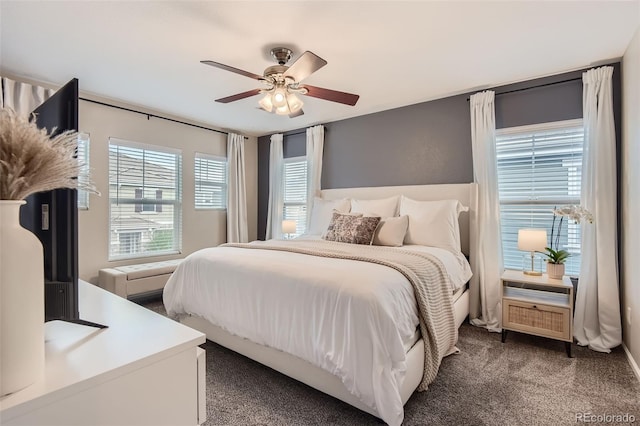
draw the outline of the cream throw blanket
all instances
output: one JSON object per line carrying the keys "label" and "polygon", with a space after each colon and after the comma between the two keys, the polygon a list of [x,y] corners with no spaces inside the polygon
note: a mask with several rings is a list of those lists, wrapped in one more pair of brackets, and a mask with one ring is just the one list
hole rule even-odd
{"label": "cream throw blanket", "polygon": [[424,371],[422,381],[417,389],[423,392],[435,378],[442,359],[453,351],[458,337],[458,331],[455,324],[453,304],[451,298],[451,288],[448,276],[440,260],[431,254],[378,246],[370,246],[311,240],[268,240],[242,244],[230,243],[223,246],[252,249],[285,251],[308,255],[368,262],[382,265],[395,269],[406,277],[413,287],[419,311],[420,330],[424,343]]}

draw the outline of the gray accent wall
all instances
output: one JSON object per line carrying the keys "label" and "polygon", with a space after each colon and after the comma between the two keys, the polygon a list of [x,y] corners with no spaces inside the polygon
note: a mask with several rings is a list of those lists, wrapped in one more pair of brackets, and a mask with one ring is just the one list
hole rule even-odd
{"label": "gray accent wall", "polygon": [[495,102],[496,114],[496,129],[506,128],[582,118],[582,83],[581,79],[582,71],[533,80],[527,82],[496,88],[496,98]]}
{"label": "gray accent wall", "polygon": [[[469,93],[325,124],[325,139],[323,159],[322,189],[370,186],[452,183],[473,182],[470,114],[468,99]],[[496,92],[496,128],[503,128],[582,118],[582,87],[581,70],[490,89]],[[265,239],[269,184],[269,156],[270,134],[258,138],[258,238]],[[284,133],[284,158],[304,155],[306,148],[305,129]],[[614,105],[617,133],[619,138],[621,102],[620,87],[620,63],[614,63]]]}
{"label": "gray accent wall", "polygon": [[322,188],[343,188],[350,187],[471,182],[473,178],[470,133],[469,107],[465,95],[461,95],[325,124],[325,142],[323,160]]}

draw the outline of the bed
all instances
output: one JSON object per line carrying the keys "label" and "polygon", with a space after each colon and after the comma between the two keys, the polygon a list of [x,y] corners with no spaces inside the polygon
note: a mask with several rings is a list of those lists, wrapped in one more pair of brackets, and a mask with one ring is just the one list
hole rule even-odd
{"label": "bed", "polygon": [[[324,241],[316,236],[289,241],[256,242],[246,246],[226,245],[199,251],[188,257],[175,272],[165,287],[164,298],[168,313],[183,323],[206,333],[207,338],[384,420],[391,425],[399,425],[403,419],[403,406],[416,389],[426,387],[426,377],[434,367],[436,372],[442,357],[454,352],[457,330],[469,312],[469,289],[476,285],[470,271],[464,276],[449,267],[453,264],[468,264],[461,253],[472,258],[475,244],[476,184],[448,184],[438,185],[336,189],[322,191],[322,200],[364,200],[380,200],[392,197],[406,197],[417,201],[456,200],[469,209],[459,214],[459,252],[414,244],[401,247],[350,247],[356,245]],[[424,286],[429,294],[422,295],[422,287],[416,287],[414,274],[423,274],[425,262],[433,263],[433,273],[426,274],[437,284]],[[407,265],[397,267],[394,258],[417,258]],[[369,293],[384,294],[382,298],[369,297]]]}

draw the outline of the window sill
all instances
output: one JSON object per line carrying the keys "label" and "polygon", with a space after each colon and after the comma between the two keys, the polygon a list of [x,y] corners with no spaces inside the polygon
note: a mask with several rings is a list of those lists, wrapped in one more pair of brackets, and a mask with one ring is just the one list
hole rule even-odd
{"label": "window sill", "polygon": [[178,255],[182,254],[182,249],[177,251],[168,251],[148,253],[134,255],[128,256],[119,256],[109,257],[108,260],[110,262],[116,262],[129,260],[150,258],[170,256]]}

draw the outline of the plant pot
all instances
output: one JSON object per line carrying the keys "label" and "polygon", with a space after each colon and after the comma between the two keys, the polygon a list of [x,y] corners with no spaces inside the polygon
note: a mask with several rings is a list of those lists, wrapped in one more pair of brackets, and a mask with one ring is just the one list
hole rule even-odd
{"label": "plant pot", "polygon": [[562,279],[564,275],[565,271],[565,265],[564,263],[558,264],[547,262],[547,266],[546,268],[548,277],[552,279]]}
{"label": "plant pot", "polygon": [[0,397],[20,390],[34,383],[43,376],[45,359],[44,332],[44,269],[42,244],[34,234],[21,226],[19,222],[20,207],[26,201],[0,200]]}

